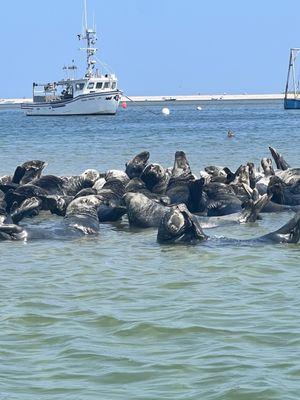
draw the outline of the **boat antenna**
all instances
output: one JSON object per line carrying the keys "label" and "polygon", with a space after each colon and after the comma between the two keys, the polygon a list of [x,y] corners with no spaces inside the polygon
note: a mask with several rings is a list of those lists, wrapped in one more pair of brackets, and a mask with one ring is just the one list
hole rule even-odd
{"label": "boat antenna", "polygon": [[95,28],[91,29],[88,28],[87,13],[87,4],[86,0],[84,0],[84,13],[83,17],[84,27],[84,32],[81,34],[77,35],[79,40],[86,40],[86,48],[82,48],[81,50],[85,50],[86,52],[87,67],[86,68],[85,77],[89,78],[93,76],[93,70],[96,63],[96,62],[93,58],[94,54],[96,53],[97,49],[94,45],[95,45],[97,40]]}
{"label": "boat antenna", "polygon": [[87,19],[87,4],[86,0],[84,0],[84,31],[86,32],[88,28]]}

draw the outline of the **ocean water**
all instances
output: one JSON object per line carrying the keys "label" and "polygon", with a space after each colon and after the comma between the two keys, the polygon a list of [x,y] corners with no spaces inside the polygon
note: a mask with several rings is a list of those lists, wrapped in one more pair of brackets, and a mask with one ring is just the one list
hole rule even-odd
{"label": "ocean water", "polygon": [[[102,225],[99,237],[60,241],[0,242],[0,400],[102,399],[106,400],[211,399],[237,400],[262,399],[299,399],[300,383],[300,245],[267,245],[243,246],[220,238],[249,238],[262,235],[281,226],[292,216],[288,213],[264,215],[263,221],[248,225],[220,227],[206,232],[213,238],[207,243],[194,246],[162,246],[156,243],[156,230],[130,229],[126,221]],[[202,111],[196,110],[196,105],[170,104],[171,114],[166,117],[161,114],[161,106],[129,106],[114,117],[25,117],[21,111],[0,111],[1,175],[12,174],[16,165],[30,159],[41,159],[49,163],[45,172],[64,175],[78,174],[89,168],[99,169],[120,168],[140,150],[150,150],[152,161],[171,167],[175,150],[185,150],[195,173],[207,165],[227,165],[234,169],[244,162],[253,161],[257,164],[262,157],[269,156],[268,145],[276,147],[292,166],[299,166],[300,112],[284,111],[281,102],[215,102],[204,103]],[[44,226],[55,224],[60,218],[45,214],[24,223]],[[235,138],[227,139],[227,129],[235,131]]]}

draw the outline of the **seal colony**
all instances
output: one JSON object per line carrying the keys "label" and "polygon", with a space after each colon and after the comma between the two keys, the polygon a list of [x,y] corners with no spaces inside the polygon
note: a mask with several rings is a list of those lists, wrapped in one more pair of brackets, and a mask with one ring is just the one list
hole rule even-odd
{"label": "seal colony", "polygon": [[[65,239],[99,235],[100,223],[117,221],[127,215],[129,225],[133,227],[157,229],[157,242],[165,244],[187,243],[191,244],[213,240],[203,230],[223,225],[253,222],[261,218],[261,213],[287,211],[293,212],[292,218],[281,228],[266,235],[248,240],[230,240],[243,244],[266,243],[298,243],[300,236],[300,168],[292,168],[275,148],[269,147],[270,151],[276,165],[274,169],[271,158],[262,158],[260,167],[256,168],[253,162],[248,162],[239,166],[235,172],[224,166],[208,166],[197,175],[192,173],[186,154],[182,151],[176,151],[173,167],[167,168],[155,163],[149,163],[150,155],[148,151],[141,152],[125,164],[125,170],[112,170],[102,173],[94,169],[88,169],[78,176],[59,176],[42,174],[47,163],[39,160],[27,161],[17,167],[11,176],[1,176],[0,181],[0,240]],[[62,217],[60,222],[46,228],[41,228],[27,222],[41,213],[55,214]],[[23,225],[24,218],[27,223]]]}

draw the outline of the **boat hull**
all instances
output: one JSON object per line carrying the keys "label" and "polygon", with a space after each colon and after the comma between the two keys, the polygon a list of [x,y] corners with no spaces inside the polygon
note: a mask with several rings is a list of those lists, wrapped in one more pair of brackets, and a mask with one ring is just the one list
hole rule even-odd
{"label": "boat hull", "polygon": [[284,108],[287,109],[300,109],[300,99],[285,99],[284,102]]}
{"label": "boat hull", "polygon": [[122,92],[118,91],[102,93],[95,93],[76,97],[72,99],[52,102],[34,103],[29,104],[24,102],[21,106],[28,116],[50,116],[85,115],[112,115],[116,114],[119,104]]}

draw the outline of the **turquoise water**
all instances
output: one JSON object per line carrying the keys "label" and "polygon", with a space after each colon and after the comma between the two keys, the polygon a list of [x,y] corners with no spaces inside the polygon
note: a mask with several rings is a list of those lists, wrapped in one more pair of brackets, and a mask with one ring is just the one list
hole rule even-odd
{"label": "turquoise water", "polygon": [[[99,237],[68,241],[34,241],[26,243],[0,242],[0,328],[0,399],[18,400],[91,399],[173,399],[298,399],[300,387],[300,270],[299,265],[300,245],[241,246],[222,242],[219,237],[248,238],[261,235],[280,226],[292,216],[288,213],[277,215],[265,215],[263,221],[248,225],[217,228],[208,232],[215,239],[204,245],[190,246],[161,246],[156,244],[156,230],[131,230],[125,221],[113,224],[102,224]],[[30,118],[17,111],[1,111],[0,119],[1,174],[11,174],[17,164],[30,159],[42,159],[49,163],[45,172],[64,175],[80,173],[88,167],[104,171],[109,168],[123,168],[125,162],[144,149],[150,151],[152,161],[171,166],[176,149],[186,151],[194,173],[209,164],[228,165],[233,168],[248,160],[259,161],[261,157],[269,155],[267,146],[272,145],[283,153],[291,165],[299,166],[300,113],[283,111],[281,102],[210,102],[205,104],[202,111],[197,111],[195,105],[170,104],[171,116],[163,117],[158,106],[144,107],[130,106],[115,117],[50,117]],[[43,215],[29,222],[42,226],[53,223],[60,218]],[[227,139],[227,129],[232,129],[236,135],[233,139]]]}

